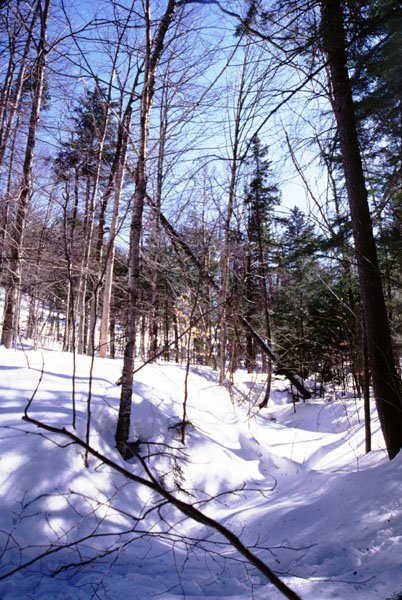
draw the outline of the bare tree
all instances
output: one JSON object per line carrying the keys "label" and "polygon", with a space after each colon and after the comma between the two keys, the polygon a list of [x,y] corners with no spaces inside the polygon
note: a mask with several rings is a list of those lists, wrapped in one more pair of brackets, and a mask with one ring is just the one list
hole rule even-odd
{"label": "bare tree", "polygon": [[140,269],[140,245],[142,226],[142,219],[147,187],[146,164],[148,150],[149,122],[155,90],[158,63],[162,55],[168,30],[173,20],[177,5],[176,0],[168,0],[164,13],[160,21],[154,36],[152,36],[152,25],[149,0],[146,0],[144,8],[145,32],[145,59],[140,112],[140,126],[138,156],[135,172],[135,191],[133,202],[130,235],[129,268],[129,296],[127,329],[122,378],[122,388],[116,436],[116,442],[121,454],[126,454],[130,428],[132,397],[136,328],[138,313],[138,289]]}
{"label": "bare tree", "polygon": [[28,130],[22,176],[18,190],[17,209],[11,237],[11,244],[7,287],[1,343],[10,348],[14,344],[18,321],[18,298],[21,287],[22,252],[25,226],[30,197],[32,190],[32,173],[39,116],[43,98],[47,50],[47,31],[50,6],[50,0],[39,0],[36,7],[40,21],[40,31],[37,46],[36,67],[33,75],[34,81],[34,90]]}
{"label": "bare tree", "polygon": [[[8,62],[3,84],[0,91],[0,174],[2,169],[6,150],[20,104],[26,79],[29,57],[35,32],[35,27],[39,14],[36,6],[31,7],[25,12],[20,2],[16,2],[12,7],[8,7],[2,18],[4,22],[4,29],[8,36]],[[18,42],[25,33],[26,37],[21,57],[18,56]]]}

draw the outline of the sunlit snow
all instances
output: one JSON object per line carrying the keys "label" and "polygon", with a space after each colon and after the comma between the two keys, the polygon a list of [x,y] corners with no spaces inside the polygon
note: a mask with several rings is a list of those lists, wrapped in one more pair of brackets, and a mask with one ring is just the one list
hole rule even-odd
{"label": "sunlit snow", "polygon": [[[154,477],[177,496],[229,527],[304,600],[349,599],[367,600],[397,598],[402,590],[402,455],[389,462],[373,408],[373,452],[364,454],[364,423],[362,402],[328,387],[325,397],[293,405],[284,379],[276,378],[268,408],[258,411],[264,378],[238,371],[232,388],[219,387],[215,373],[204,366],[190,369],[185,445],[181,444],[179,424],[182,418],[184,366],[158,361],[136,373],[132,417],[133,438],[138,439],[140,455],[147,460]],[[173,600],[182,599],[257,600],[282,598],[281,594],[217,534],[186,518],[159,497],[91,457],[86,469],[82,450],[61,435],[55,435],[22,420],[24,410],[44,373],[29,409],[29,416],[42,422],[72,431],[72,355],[55,351],[35,351],[27,347],[17,350],[0,349],[1,380],[0,523],[0,598],[11,600],[154,599]],[[116,452],[114,438],[120,390],[115,384],[121,373],[121,361],[95,359],[92,383],[90,382],[91,358],[77,355],[76,381],[77,435],[85,439],[88,391],[91,384],[92,411],[90,442],[95,449],[139,475],[146,476],[138,458],[125,463]]]}

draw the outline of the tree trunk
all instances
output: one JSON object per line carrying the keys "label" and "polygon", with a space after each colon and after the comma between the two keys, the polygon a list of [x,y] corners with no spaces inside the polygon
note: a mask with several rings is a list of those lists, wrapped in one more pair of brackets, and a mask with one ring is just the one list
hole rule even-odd
{"label": "tree trunk", "polygon": [[384,298],[370,214],[357,132],[355,114],[350,81],[347,66],[347,57],[343,16],[340,0],[321,0],[322,28],[324,48],[327,55],[334,112],[337,124],[351,217],[366,332],[369,363],[371,371],[376,404],[389,457],[393,458],[402,447],[402,404],[401,383],[397,373],[393,352],[388,318]]}
{"label": "tree trunk", "polygon": [[123,185],[126,155],[126,148],[127,140],[124,138],[119,159],[121,163],[119,166],[115,185],[113,209],[106,259],[104,281],[102,305],[102,311],[99,342],[99,357],[106,358],[108,354],[108,340],[109,324],[113,277],[115,258],[115,240],[118,230],[118,224],[120,201]]}
{"label": "tree trunk", "polygon": [[81,263],[79,267],[79,282],[76,297],[76,318],[78,327],[77,336],[77,350],[79,354],[83,354],[86,350],[87,334],[86,324],[87,320],[87,314],[86,305],[88,281],[89,277],[90,256],[92,244],[94,226],[95,210],[95,201],[96,189],[91,190],[91,184],[90,177],[87,175],[86,186],[86,192],[85,213],[83,230],[84,244]]}
{"label": "tree trunk", "polygon": [[221,281],[220,296],[219,301],[222,306],[221,325],[218,360],[219,368],[219,384],[224,385],[227,363],[227,350],[229,334],[229,323],[236,319],[229,304],[230,292],[230,266],[232,239],[231,230],[231,224],[233,215],[236,192],[236,187],[238,175],[238,169],[240,165],[239,150],[241,125],[242,111],[244,102],[245,70],[245,64],[243,64],[242,76],[239,93],[236,100],[235,121],[230,169],[230,177],[228,193],[228,199],[225,218],[224,237],[223,249],[221,256]]}
{"label": "tree trunk", "polygon": [[[114,176],[113,169],[117,165],[113,165],[108,187],[102,199],[100,206],[99,220],[97,225],[97,240],[95,246],[95,253],[93,266],[91,270],[91,254],[94,235],[95,223],[96,201],[99,189],[103,156],[111,108],[110,102],[107,102],[103,125],[100,132],[99,145],[96,154],[96,169],[94,173],[87,217],[87,225],[85,247],[82,263],[78,314],[80,319],[78,352],[82,353],[86,352],[93,357],[95,349],[95,338],[99,292],[102,276],[102,269],[101,264],[103,252],[103,244],[106,210],[112,187],[111,187]],[[92,275],[91,288],[92,295],[88,313],[86,307],[86,296],[90,281],[90,270]]]}
{"label": "tree trunk", "polygon": [[[29,52],[32,44],[33,34],[39,11],[36,8],[33,13],[32,19],[28,27],[27,36],[22,57],[18,62],[16,55],[16,40],[10,37],[10,56],[7,74],[1,88],[0,105],[0,174],[2,169],[5,153],[13,128],[15,116],[18,112],[27,67]],[[17,77],[15,81],[13,79],[14,65],[20,63]],[[6,107],[11,104],[11,107],[7,114]],[[20,28],[24,30],[25,26]]]}
{"label": "tree trunk", "polygon": [[[12,190],[13,174],[12,169],[9,169],[6,192],[4,201],[2,202],[1,213],[0,238],[0,277],[2,277],[4,265],[7,261],[7,245],[11,236],[9,231],[12,212]],[[18,120],[12,138],[10,146],[10,165],[13,164],[16,151],[17,141]]]}
{"label": "tree trunk", "polygon": [[364,370],[363,387],[364,409],[365,431],[365,449],[366,453],[370,452],[372,447],[371,440],[371,425],[370,402],[370,373],[368,361],[367,345],[367,341],[365,333],[363,335],[363,352]]}
{"label": "tree trunk", "polygon": [[137,164],[135,175],[135,190],[130,235],[129,266],[129,300],[126,333],[126,342],[122,375],[122,386],[117,427],[115,436],[117,447],[121,454],[125,457],[130,429],[136,328],[138,316],[139,281],[140,269],[140,242],[141,238],[143,209],[146,196],[146,165],[148,146],[149,122],[156,81],[156,70],[163,51],[166,34],[173,18],[176,6],[176,0],[168,0],[166,10],[159,24],[155,37],[151,40],[151,23],[149,1],[145,4],[146,34],[146,53],[143,88],[141,96],[140,119],[140,135]]}
{"label": "tree trunk", "polygon": [[157,166],[156,187],[155,199],[156,209],[153,213],[153,230],[152,239],[154,244],[153,253],[153,270],[151,280],[151,311],[149,331],[149,350],[150,356],[156,356],[158,349],[159,317],[159,301],[158,278],[158,267],[160,263],[161,255],[161,236],[160,215],[164,177],[164,169],[166,138],[168,123],[168,105],[166,96],[167,84],[162,92],[162,98],[160,110],[159,125],[159,142]]}
{"label": "tree trunk", "polygon": [[31,109],[24,161],[22,178],[19,190],[16,215],[12,235],[12,243],[10,251],[9,273],[4,311],[4,317],[1,342],[6,348],[12,347],[15,342],[19,314],[18,307],[21,284],[22,252],[25,227],[29,202],[32,190],[32,171],[34,156],[37,130],[43,94],[46,59],[47,26],[50,7],[50,0],[44,0],[43,8],[39,6],[41,21],[41,28],[38,46],[37,64],[35,90]]}

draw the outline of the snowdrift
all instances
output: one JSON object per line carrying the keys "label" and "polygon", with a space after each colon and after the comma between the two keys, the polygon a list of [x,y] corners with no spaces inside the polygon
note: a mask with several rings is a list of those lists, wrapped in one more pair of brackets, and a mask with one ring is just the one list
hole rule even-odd
{"label": "snowdrift", "polygon": [[[151,599],[175,600],[179,598],[234,600],[282,598],[281,594],[217,533],[190,520],[155,493],[132,482],[90,455],[86,468],[84,450],[62,435],[55,435],[22,420],[28,402],[30,417],[55,427],[66,428],[85,440],[88,422],[88,399],[91,410],[89,441],[93,448],[141,477],[146,476],[141,459],[162,487],[229,528],[303,599],[395,599],[402,590],[402,455],[389,462],[373,409],[373,451],[365,457],[363,411],[360,401],[328,389],[324,398],[296,404],[296,413],[283,380],[277,377],[269,407],[260,413],[257,407],[264,380],[240,371],[230,392],[217,384],[215,372],[204,367],[190,369],[185,445],[180,440],[185,369],[179,365],[161,362],[147,366],[136,373],[132,415],[132,440],[137,440],[139,457],[124,463],[113,444],[120,389],[115,384],[121,373],[121,362],[77,356],[73,393],[73,355],[55,351],[1,350],[0,461],[1,508],[0,519],[0,598],[9,599]],[[74,403],[77,427],[72,427]]]}

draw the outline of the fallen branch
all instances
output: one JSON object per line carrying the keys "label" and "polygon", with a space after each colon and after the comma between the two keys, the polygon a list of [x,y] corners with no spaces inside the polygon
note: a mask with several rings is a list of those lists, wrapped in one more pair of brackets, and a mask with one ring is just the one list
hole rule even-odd
{"label": "fallen branch", "polygon": [[189,518],[218,532],[243,556],[265,576],[284,596],[290,600],[301,600],[301,598],[282,581],[262,560],[243,544],[239,537],[220,523],[209,517],[193,506],[177,498],[171,493],[162,487],[159,483],[152,475],[147,466],[145,465],[146,471],[149,479],[133,474],[125,468],[99,452],[93,448],[74,434],[66,429],[52,426],[32,418],[26,412],[22,418],[23,420],[49,432],[67,437],[99,461],[108,466],[128,479],[149,489],[157,493]]}

